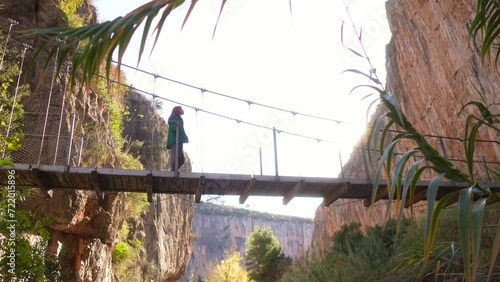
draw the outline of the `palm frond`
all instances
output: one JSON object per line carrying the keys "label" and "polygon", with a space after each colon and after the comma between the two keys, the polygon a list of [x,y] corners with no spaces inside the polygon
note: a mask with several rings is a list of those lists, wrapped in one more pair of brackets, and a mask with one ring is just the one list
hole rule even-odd
{"label": "palm frond", "polygon": [[[392,181],[390,190],[389,199],[388,203],[394,199],[395,192],[397,196],[397,202],[401,203],[406,199],[409,186],[407,181],[403,182],[407,185],[401,188],[401,185],[403,178],[404,169],[410,158],[412,156],[418,151],[416,150],[413,150],[406,152],[398,162],[395,169],[394,174],[396,181]],[[400,204],[398,215],[397,230],[397,234],[400,226],[400,220],[402,220],[402,208],[406,205]],[[388,205],[385,218],[388,219],[390,205],[389,207]],[[409,172],[413,176],[418,166],[413,169],[413,170]],[[398,191],[401,189],[402,191]]]}
{"label": "palm frond", "polygon": [[498,42],[500,35],[500,1],[496,0],[477,0],[476,13],[469,31],[470,36],[475,37],[482,33],[482,42],[481,55],[483,59],[491,54],[491,51],[496,49],[496,53],[494,62],[498,67],[498,60],[500,56],[500,45]]}
{"label": "palm frond", "polygon": [[483,227],[483,219],[487,198],[480,198],[475,204],[472,211],[472,218],[471,216],[472,224],[472,232],[471,236],[472,250],[472,261],[475,262],[472,267],[471,276],[476,276],[479,265],[480,257],[481,234]]}
{"label": "palm frond", "polygon": [[[420,169],[419,168],[421,164],[424,160],[419,160],[411,165],[409,169],[407,170],[404,183],[403,184],[401,199],[402,203],[404,200],[405,204],[400,205],[400,210],[398,216],[398,220],[397,231],[398,231],[403,218],[403,208],[406,206],[410,206],[410,215],[413,216],[413,200],[418,179],[423,170],[419,173]],[[413,181],[416,177],[417,180],[415,182]],[[413,150],[409,152],[417,152]]]}
{"label": "palm frond", "polygon": [[440,182],[443,176],[442,174],[441,174],[432,179],[427,190],[427,196],[428,206],[426,226],[425,237],[424,251],[424,255],[423,270],[425,269],[429,259],[432,251],[440,217],[441,213],[450,200],[454,198],[457,192],[450,193],[445,196],[439,200],[436,205],[436,197]]}
{"label": "palm frond", "polygon": [[[30,35],[45,34],[61,40],[60,44],[52,45],[46,44],[40,45],[33,59],[35,61],[42,50],[48,50],[47,62],[55,56],[53,54],[55,49],[60,48],[60,57],[57,59],[58,63],[57,67],[59,70],[66,60],[70,60],[72,64],[72,71],[70,75],[70,82],[74,85],[76,73],[81,70],[84,83],[88,83],[94,75],[98,74],[101,67],[105,61],[106,76],[110,76],[112,56],[117,51],[119,69],[124,54],[131,41],[132,37],[144,22],[143,34],[140,41],[138,59],[137,63],[139,63],[143,54],[148,36],[157,33],[156,41],[164,23],[165,19],[171,11],[182,4],[185,0],[155,0],[147,3],[137,8],[123,17],[119,17],[113,20],[97,24],[76,28],[58,27],[54,28],[30,30],[24,32]],[[153,21],[162,9],[165,9],[160,20],[154,29],[152,33],[150,33]],[[188,12],[186,19],[190,16]]]}
{"label": "palm frond", "polygon": [[459,229],[460,241],[462,246],[462,250],[464,265],[464,273],[466,281],[470,281],[471,277],[471,270],[470,265],[471,261],[470,254],[470,240],[471,220],[471,216],[470,212],[473,194],[472,191],[472,187],[461,191],[459,196],[458,209],[459,214],[458,217],[460,218]]}
{"label": "palm frond", "polygon": [[490,281],[491,275],[492,275],[496,259],[497,258],[500,251],[500,219],[497,223],[497,226],[494,239],[492,251],[490,258],[489,270],[488,275],[487,281]]}

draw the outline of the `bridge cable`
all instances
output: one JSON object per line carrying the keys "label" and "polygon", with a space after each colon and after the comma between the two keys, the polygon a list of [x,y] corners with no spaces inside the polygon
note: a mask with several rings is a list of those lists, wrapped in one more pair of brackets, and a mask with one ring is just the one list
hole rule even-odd
{"label": "bridge cable", "polygon": [[[317,116],[305,114],[287,110],[280,108],[263,104],[258,103],[234,97],[213,91],[202,88],[186,83],[169,78],[157,75],[159,78],[192,88],[197,89],[203,92],[206,92],[241,101],[248,103],[257,105],[268,108],[290,113],[296,115],[300,115],[318,119],[321,119],[329,121],[344,123],[348,124],[348,122],[333,119]],[[422,133],[422,136],[441,138],[448,139],[453,139],[463,141],[465,138],[457,137],[453,137],[431,134]],[[121,65],[144,73],[150,75],[156,75],[150,72],[137,68],[133,67],[129,65],[122,63]],[[500,140],[487,140],[477,139],[476,142],[490,142],[500,144]],[[18,44],[27,45],[19,41],[12,37],[11,40],[17,42]],[[44,34],[40,34],[48,39],[52,39],[54,38]],[[30,28],[16,22],[15,24],[28,29]],[[4,18],[6,20],[12,21],[11,19],[7,19],[0,16],[0,18]],[[32,49],[32,47],[28,45],[28,49]],[[396,130],[389,130],[391,131],[400,132]],[[145,92],[138,89],[135,90]],[[194,106],[190,108],[195,108]],[[113,60],[113,62],[117,62]],[[126,85],[124,86],[130,87]],[[152,94],[146,93],[150,95]]]}
{"label": "bridge cable", "polygon": [[[267,108],[292,114],[293,116],[299,115],[308,117],[318,119],[335,122],[338,124],[342,123],[349,124],[348,122],[307,114],[297,112],[283,109],[278,107],[272,106],[238,98],[232,96],[209,90],[176,80],[159,75],[151,73],[147,71],[122,63],[121,65],[152,76],[157,76],[161,79],[176,83],[187,87],[199,90],[202,94],[202,98],[204,93],[210,93],[231,99],[236,100],[247,103],[250,107],[252,104]],[[463,142],[464,138],[456,137],[450,137],[432,134],[427,134],[423,133],[422,135],[424,136],[440,138],[449,139],[454,139],[459,140]],[[485,140],[477,139],[476,142],[491,142],[500,144],[500,140]],[[401,131],[395,130],[388,130],[393,132],[402,133]],[[116,61],[112,61],[116,63]]]}
{"label": "bridge cable", "polygon": [[[246,103],[249,105],[255,105],[270,109],[284,112],[289,113],[295,116],[299,115],[311,118],[334,122],[338,124],[351,124],[348,122],[324,117],[287,110],[278,107],[252,101],[239,98],[218,92],[206,89],[173,79],[156,74],[134,67],[124,63],[121,63],[121,65],[134,70],[153,76],[155,76],[164,80],[168,81],[191,88],[195,89],[200,90],[201,93],[207,92],[212,94]],[[48,39],[52,39],[54,38],[45,34],[39,34]],[[16,22],[16,24],[26,29],[32,29],[23,25]],[[113,59],[112,62],[119,63]]]}
{"label": "bridge cable", "polygon": [[[316,116],[304,114],[286,110],[279,108],[258,103],[252,102],[216,92],[197,87],[189,84],[161,76],[157,76],[165,80],[171,81],[182,85],[200,90],[202,93],[207,92],[233,99],[246,102],[250,105],[251,104],[255,104],[260,106],[294,114],[295,115],[301,115],[310,117],[338,122],[338,120],[333,120],[328,118],[324,118]],[[428,134],[423,133],[422,136],[427,137],[434,137],[439,138],[459,140],[463,142],[465,138],[444,136],[440,135]],[[333,142],[319,139],[283,131],[279,131],[286,133],[315,140],[319,142],[321,141],[335,143]],[[239,122],[242,122],[236,119],[227,117],[206,111],[199,109],[202,111],[214,115]],[[500,140],[489,140],[477,139],[476,142],[488,142],[500,144]],[[150,75],[155,75],[146,71],[136,68],[130,66],[122,63],[122,65]],[[26,46],[31,49],[31,46],[27,45],[24,43],[20,42],[14,38],[11,38],[13,41]],[[137,91],[150,95],[153,95],[145,91],[136,88],[130,87]],[[264,128],[270,130],[270,128],[246,122],[243,122],[244,123]],[[198,108],[185,105],[187,107],[192,108],[196,110]],[[164,98],[163,99],[175,103],[177,102]],[[44,35],[46,38],[52,39],[51,37]],[[400,132],[396,130],[391,130],[389,131]],[[127,87],[130,85],[121,84]],[[18,24],[17,22],[14,24]]]}
{"label": "bridge cable", "polygon": [[[173,103],[177,104],[184,107],[192,109],[198,112],[203,112],[211,115],[241,123],[260,128],[266,129],[272,131],[273,128],[255,123],[245,121],[212,112],[196,107],[183,103],[166,98],[165,97],[157,96],[157,98]],[[337,144],[336,142],[319,138],[312,137],[296,133],[286,131],[282,130],[277,130],[278,133],[282,133],[294,136],[326,143]],[[111,82],[123,86],[150,96],[154,94],[147,91],[119,82],[115,80],[110,79]],[[106,78],[104,77],[100,75],[101,78]]]}
{"label": "bridge cable", "polygon": [[[206,92],[222,96],[228,98],[237,100],[248,103],[253,104],[272,109],[285,112],[290,113],[294,115],[300,115],[318,119],[349,124],[348,122],[333,119],[312,115],[296,112],[268,105],[250,101],[238,98],[232,96],[209,90],[195,86],[190,84],[165,77],[155,74],[149,72],[123,63],[121,65],[135,70],[149,75],[156,76],[162,79],[169,81],[188,87],[200,90],[202,93]],[[422,136],[459,140],[463,142],[464,138],[458,137],[451,137],[433,134],[422,133]],[[0,16],[0,17],[11,22],[26,29],[31,29],[10,19]],[[500,144],[500,140],[487,140],[477,139],[476,142],[490,142]],[[19,41],[14,38],[10,39],[22,45],[27,45]],[[52,39],[54,38],[44,34],[39,34],[48,39]],[[389,130],[396,132],[401,133],[401,131],[395,130]],[[32,47],[28,45],[30,50]],[[113,60],[114,63],[118,63],[117,62]]]}
{"label": "bridge cable", "polygon": [[[262,129],[272,130],[272,128],[265,126],[257,124],[244,121],[230,117],[208,111],[186,104],[182,103],[163,97],[157,97],[169,102],[178,104],[185,107],[193,109],[198,113],[198,111],[204,112],[218,117],[235,121],[239,124],[239,123],[243,123],[256,127],[264,128]],[[312,137],[290,132],[278,130],[278,133],[283,133],[291,135],[308,139],[314,140],[318,142],[322,142],[336,144],[336,142],[321,139]],[[153,94],[141,89],[110,79],[111,82],[116,83],[147,95],[153,95]],[[455,140],[461,140],[462,142],[463,138],[451,137],[442,136],[438,135],[426,134],[421,134],[425,137],[445,138]],[[477,142],[486,142],[499,143],[499,141],[493,140],[482,140],[478,139]],[[451,161],[463,161],[465,160],[459,159],[448,158]],[[403,153],[394,152],[394,154],[402,155]],[[400,131],[394,130],[390,130],[393,132],[398,132]],[[496,162],[485,162],[487,163],[498,163]],[[475,162],[484,162],[476,160]],[[101,78],[106,78],[102,75]]]}
{"label": "bridge cable", "polygon": [[[175,83],[180,85],[199,90],[202,95],[205,93],[209,93],[220,96],[226,98],[238,101],[243,102],[249,105],[255,105],[274,110],[289,113],[295,116],[299,115],[311,118],[334,122],[338,124],[350,124],[349,122],[318,116],[298,112],[284,109],[278,107],[252,101],[239,98],[218,92],[209,90],[201,87],[196,86],[183,82],[163,76],[159,75],[128,65],[122,62],[121,65],[134,70],[153,76],[157,76],[161,79]],[[117,63],[119,62],[113,60],[112,62]]]}

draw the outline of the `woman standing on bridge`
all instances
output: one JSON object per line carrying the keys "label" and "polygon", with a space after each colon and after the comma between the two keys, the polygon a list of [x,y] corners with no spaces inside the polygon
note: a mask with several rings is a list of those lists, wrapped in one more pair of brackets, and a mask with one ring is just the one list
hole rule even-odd
{"label": "woman standing on bridge", "polygon": [[167,149],[170,149],[171,151],[170,157],[171,171],[177,171],[183,165],[185,161],[183,151],[183,143],[188,143],[189,139],[184,130],[182,117],[181,117],[184,113],[183,109],[179,106],[174,107],[170,116],[168,119],[168,123],[169,127],[168,130],[167,145]]}

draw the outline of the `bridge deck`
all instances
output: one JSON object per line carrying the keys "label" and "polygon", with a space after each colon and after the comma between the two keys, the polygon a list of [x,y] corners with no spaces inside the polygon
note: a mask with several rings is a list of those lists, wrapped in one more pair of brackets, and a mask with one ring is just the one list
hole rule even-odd
{"label": "bridge deck", "polygon": [[[268,196],[283,197],[283,203],[286,204],[295,197],[323,197],[323,204],[327,206],[339,199],[365,199],[365,205],[369,205],[372,193],[373,183],[367,179],[353,179],[306,177],[246,175],[203,173],[185,173],[179,172],[177,177],[175,172],[165,171],[130,170],[103,168],[88,168],[76,167],[17,164],[15,168],[15,179],[16,187],[37,187],[46,192],[52,189],[94,190],[101,198],[104,192],[129,192],[148,193],[148,199],[152,200],[152,194],[158,193],[173,194],[192,194],[199,203],[202,194],[215,195],[235,195],[240,196],[240,203],[244,203],[249,196]],[[468,186],[462,183],[442,182],[439,190],[438,199],[450,192],[458,190]],[[425,200],[425,192],[428,184],[425,180],[418,183],[416,194],[416,201]],[[387,199],[387,187],[382,182],[376,199]],[[0,185],[8,185],[7,173],[0,173]],[[500,191],[500,183],[490,183],[493,190]]]}

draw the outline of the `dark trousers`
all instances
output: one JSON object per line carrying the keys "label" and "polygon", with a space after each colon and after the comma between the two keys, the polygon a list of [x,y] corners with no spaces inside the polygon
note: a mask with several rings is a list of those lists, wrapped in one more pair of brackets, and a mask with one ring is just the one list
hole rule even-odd
{"label": "dark trousers", "polygon": [[175,161],[176,149],[176,145],[174,142],[171,146],[171,153],[170,157],[171,171],[175,171],[177,170],[184,164],[185,160],[183,152],[183,143],[179,143],[178,146],[178,156],[177,163],[178,165],[176,169],[175,166]]}

